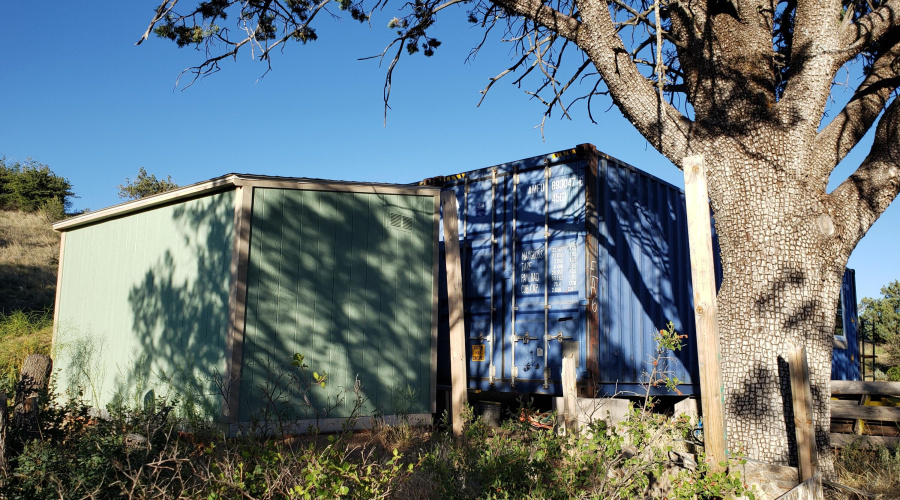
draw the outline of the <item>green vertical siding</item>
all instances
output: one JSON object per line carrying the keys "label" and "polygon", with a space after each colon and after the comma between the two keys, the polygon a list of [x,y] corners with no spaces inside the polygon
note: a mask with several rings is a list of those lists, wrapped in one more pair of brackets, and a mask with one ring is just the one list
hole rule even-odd
{"label": "green vertical siding", "polygon": [[111,402],[142,403],[148,395],[176,397],[183,403],[193,404],[200,414],[215,418],[221,414],[221,399],[216,382],[224,372],[231,256],[233,241],[234,191],[229,191],[67,231],[63,259],[56,341],[54,347],[57,388],[61,391],[78,392],[101,409]]}
{"label": "green vertical siding", "polygon": [[[319,412],[333,406],[333,410],[318,417],[348,417],[353,407],[352,389],[358,376],[364,403],[361,414],[430,413],[430,372],[432,319],[433,197],[270,189],[254,189],[245,338],[244,342],[239,420],[313,418],[317,413],[303,404],[304,384],[295,380],[303,374],[289,363],[294,352],[304,355],[310,372],[328,373],[326,388],[314,387],[305,393]],[[391,226],[391,213],[401,216],[401,228]]]}

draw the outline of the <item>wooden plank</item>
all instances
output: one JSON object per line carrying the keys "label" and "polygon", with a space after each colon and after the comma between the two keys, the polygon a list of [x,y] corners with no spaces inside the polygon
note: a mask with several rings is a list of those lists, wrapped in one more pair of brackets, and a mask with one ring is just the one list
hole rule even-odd
{"label": "wooden plank", "polygon": [[831,395],[883,395],[900,396],[900,382],[851,381],[841,381],[833,380],[831,383]]}
{"label": "wooden plank", "polygon": [[438,325],[439,303],[438,293],[439,285],[439,245],[440,219],[440,200],[439,196],[433,196],[432,239],[432,293],[431,300],[432,304],[431,325],[431,340],[430,391],[431,413],[436,413],[437,409],[436,401],[437,397],[437,361],[438,339]]}
{"label": "wooden plank", "polygon": [[448,190],[441,193],[441,200],[442,204],[447,282],[450,336],[451,388],[451,413],[453,434],[457,437],[461,436],[463,428],[462,414],[466,401],[466,376],[464,314],[459,242],[457,201],[453,191]]}
{"label": "wooden plank", "polygon": [[840,433],[830,433],[831,446],[835,448],[842,448],[852,443],[856,442],[865,447],[872,447],[883,446],[888,447],[900,444],[900,437],[877,436]]}
{"label": "wooden plank", "polygon": [[562,380],[564,420],[567,433],[572,433],[577,435],[579,430],[579,425],[577,410],[577,403],[575,361],[572,354],[562,359]]}
{"label": "wooden plank", "polygon": [[788,353],[788,358],[792,397],[795,429],[798,451],[800,477],[801,481],[805,481],[816,475],[817,465],[817,457],[814,426],[813,425],[812,399],[806,350],[805,345]]}
{"label": "wooden plank", "polygon": [[862,419],[867,420],[890,421],[900,421],[900,407],[872,406],[866,406],[860,405],[854,406],[846,405],[831,407],[832,418]]}
{"label": "wooden plank", "polygon": [[824,499],[824,489],[823,491],[821,472],[816,474],[800,483],[798,486],[792,489],[780,497],[779,500],[817,500]]}
{"label": "wooden plank", "polygon": [[441,188],[415,185],[405,185],[340,181],[299,178],[283,178],[259,176],[250,176],[242,175],[234,182],[239,185],[270,189],[289,189],[296,190],[352,193],[411,196],[434,196]]}
{"label": "wooden plank", "polygon": [[710,212],[705,163],[702,155],[685,158],[683,163],[685,182],[685,195],[693,289],[693,301],[697,334],[698,359],[702,409],[704,421],[704,437],[707,459],[715,472],[721,470],[720,463],[726,460],[726,432],[724,412],[724,398],[720,362],[715,279],[712,245]]}

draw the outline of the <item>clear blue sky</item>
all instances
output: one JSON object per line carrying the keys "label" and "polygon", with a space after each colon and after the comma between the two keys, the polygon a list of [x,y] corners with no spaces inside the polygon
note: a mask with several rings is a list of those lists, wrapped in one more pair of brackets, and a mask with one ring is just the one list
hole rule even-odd
{"label": "clear blue sky", "polygon": [[[594,107],[599,124],[591,125],[582,106],[572,113],[574,120],[549,119],[543,141],[538,126],[543,108],[510,83],[499,82],[481,107],[476,107],[486,80],[511,64],[509,46],[490,42],[473,63],[464,61],[483,33],[467,24],[461,8],[439,19],[435,35],[444,42],[431,59],[419,55],[403,59],[395,74],[387,127],[383,126],[382,89],[385,68],[357,58],[378,54],[390,39],[387,21],[396,14],[390,5],[368,25],[322,18],[317,43],[291,45],[274,59],[273,70],[260,80],[265,68],[247,52],[222,63],[222,71],[184,91],[172,89],[181,70],[199,62],[201,54],[153,37],[138,48],[134,44],[147,27],[156,5],[152,0],[69,2],[0,0],[0,154],[13,161],[34,158],[70,180],[78,197],[73,208],[94,210],[119,203],[116,186],[135,176],[140,166],[158,176],[170,175],[183,186],[231,172],[350,180],[406,183],[441,174],[451,174],[572,147],[590,141],[602,151],[680,186],[683,174],[648,144],[607,102]],[[897,247],[900,212],[895,202],[857,248],[848,264],[857,270],[858,296],[877,296],[880,287],[900,275]],[[866,151],[855,151],[846,163],[859,162]],[[838,177],[850,174],[849,166],[838,170]]]}

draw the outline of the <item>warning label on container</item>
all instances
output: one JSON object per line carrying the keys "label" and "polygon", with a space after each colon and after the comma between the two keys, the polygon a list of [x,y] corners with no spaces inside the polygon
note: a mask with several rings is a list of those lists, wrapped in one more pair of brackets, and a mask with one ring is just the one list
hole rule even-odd
{"label": "warning label on container", "polygon": [[471,361],[484,361],[485,359],[484,344],[480,345],[472,345],[472,352]]}

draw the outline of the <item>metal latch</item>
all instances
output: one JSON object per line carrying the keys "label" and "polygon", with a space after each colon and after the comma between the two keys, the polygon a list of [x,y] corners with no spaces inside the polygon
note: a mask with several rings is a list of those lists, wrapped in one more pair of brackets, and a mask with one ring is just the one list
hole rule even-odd
{"label": "metal latch", "polygon": [[476,337],[469,337],[469,340],[475,340],[479,341],[483,343],[486,338],[483,332],[479,332],[479,335]]}
{"label": "metal latch", "polygon": [[529,340],[537,340],[541,337],[534,336],[530,336],[528,331],[526,331],[524,336],[519,336],[515,334],[511,334],[511,341],[514,343],[520,340],[525,344],[528,344]]}
{"label": "metal latch", "polygon": [[571,340],[574,338],[570,337],[564,337],[562,331],[558,331],[557,335],[549,337],[552,339],[555,339],[561,343],[564,340]]}

